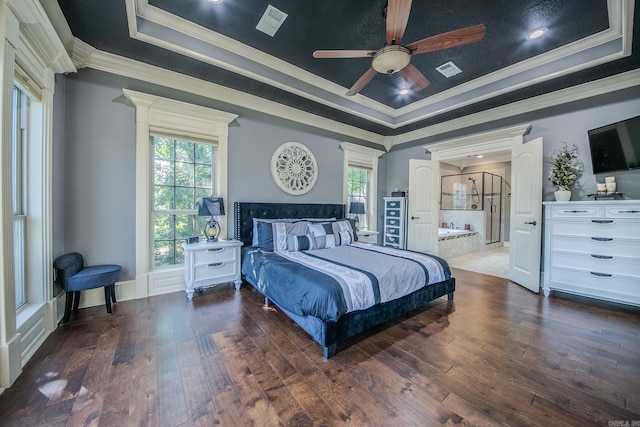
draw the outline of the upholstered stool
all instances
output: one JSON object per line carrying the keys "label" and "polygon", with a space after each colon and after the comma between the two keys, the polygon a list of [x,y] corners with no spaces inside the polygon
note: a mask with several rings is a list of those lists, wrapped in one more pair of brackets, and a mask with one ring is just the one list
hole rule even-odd
{"label": "upholstered stool", "polygon": [[122,266],[109,264],[92,266],[84,266],[83,256],[78,253],[72,253],[59,256],[54,263],[54,267],[56,270],[56,282],[60,284],[66,292],[65,314],[60,323],[64,323],[68,322],[72,308],[77,313],[81,291],[100,287],[104,287],[106,307],[108,313],[112,313],[111,302],[116,303],[115,290],[115,282],[119,281]]}

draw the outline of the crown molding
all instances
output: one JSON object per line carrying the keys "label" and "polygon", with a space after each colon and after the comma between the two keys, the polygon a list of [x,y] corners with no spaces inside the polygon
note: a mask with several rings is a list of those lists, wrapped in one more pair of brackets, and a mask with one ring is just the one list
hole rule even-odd
{"label": "crown molding", "polygon": [[539,110],[604,94],[633,87],[640,86],[640,69],[634,70],[557,91],[476,113],[402,134],[394,138],[393,146],[472,126]]}
{"label": "crown molding", "polygon": [[85,60],[86,66],[95,69],[155,84],[238,106],[340,134],[362,140],[382,145],[383,141],[382,135],[306,112],[250,94],[169,70],[98,50],[93,50]]}
{"label": "crown molding", "polygon": [[33,0],[10,0],[6,3],[20,23],[20,31],[38,58],[55,73],[62,73],[76,71],[76,70],[47,13],[39,1]]}

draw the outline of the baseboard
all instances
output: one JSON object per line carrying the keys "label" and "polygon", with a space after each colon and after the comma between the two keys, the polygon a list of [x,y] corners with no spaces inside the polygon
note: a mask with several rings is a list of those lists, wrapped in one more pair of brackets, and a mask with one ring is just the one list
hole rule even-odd
{"label": "baseboard", "polygon": [[[85,308],[97,306],[104,306],[105,302],[104,287],[92,289],[81,292],[79,308]],[[123,301],[136,299],[135,279],[127,281],[117,282],[115,286],[116,294],[116,301]],[[63,308],[59,313],[64,313],[64,303]]]}

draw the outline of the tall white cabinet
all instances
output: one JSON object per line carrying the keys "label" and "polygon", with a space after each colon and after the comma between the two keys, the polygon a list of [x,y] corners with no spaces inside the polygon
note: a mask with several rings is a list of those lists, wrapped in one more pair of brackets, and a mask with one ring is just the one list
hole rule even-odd
{"label": "tall white cabinet", "polygon": [[545,212],[545,245],[543,290],[546,297],[555,290],[632,305],[640,305],[640,201],[633,200],[601,201],[544,202]]}
{"label": "tall white cabinet", "polygon": [[407,219],[407,197],[385,197],[384,200],[385,211],[384,218],[384,237],[383,242],[384,246],[388,246],[402,249],[406,249]]}

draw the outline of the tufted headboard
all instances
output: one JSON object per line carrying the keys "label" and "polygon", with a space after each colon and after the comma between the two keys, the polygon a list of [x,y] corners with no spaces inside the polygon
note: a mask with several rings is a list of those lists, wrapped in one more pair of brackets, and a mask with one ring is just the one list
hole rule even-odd
{"label": "tufted headboard", "polygon": [[307,204],[285,203],[240,202],[234,202],[235,224],[234,238],[243,242],[244,246],[250,246],[252,241],[253,222],[252,218],[329,218],[333,217],[340,219],[345,217],[345,205],[341,204]]}

